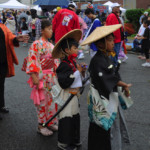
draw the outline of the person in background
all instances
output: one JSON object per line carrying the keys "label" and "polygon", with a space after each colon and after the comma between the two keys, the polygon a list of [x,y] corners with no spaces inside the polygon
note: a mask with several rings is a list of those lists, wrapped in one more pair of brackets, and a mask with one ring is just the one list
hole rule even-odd
{"label": "person in background", "polygon": [[3,17],[1,13],[0,14],[0,23],[4,22],[3,21]]}
{"label": "person in background", "polygon": [[102,18],[102,26],[105,26],[106,24],[106,18]]}
{"label": "person in background", "polygon": [[[133,44],[133,49],[131,49],[135,52],[140,52],[140,56],[139,54],[138,58],[143,60],[146,59],[144,55],[144,52],[142,48],[141,47],[142,43],[142,39],[140,40],[138,40],[138,36],[139,37],[143,36],[145,31],[145,26],[144,28],[143,23],[140,27],[140,28],[137,35],[134,37]],[[142,20],[142,24],[144,21],[144,20],[148,20],[144,17]]]}
{"label": "person in background", "polygon": [[14,35],[16,32],[16,24],[13,16],[9,13],[7,13],[7,19],[5,23],[5,24]]}
{"label": "person in background", "polygon": [[34,42],[36,35],[36,20],[38,19],[37,12],[35,9],[32,9],[30,10],[32,19],[30,23],[30,26],[32,30],[32,39]]}
{"label": "person in background", "polygon": [[31,34],[32,30],[30,24],[30,23],[32,20],[31,14],[30,11],[27,11],[26,13],[28,16],[28,20],[26,21],[27,23],[28,30],[30,38],[31,38]]}
{"label": "person in background", "polygon": [[[28,16],[24,11],[23,9],[22,11],[18,11],[18,19],[17,19],[19,26],[21,22],[21,18],[25,17],[27,22],[28,20]],[[20,14],[20,15],[19,16],[19,14]]]}
{"label": "person in background", "polygon": [[149,15],[147,20],[149,21],[149,30],[150,28],[150,17]]}
{"label": "person in background", "polygon": [[86,13],[83,13],[83,17],[84,21],[87,25],[87,30],[86,28],[85,34],[86,36],[86,32],[87,33],[89,28],[90,28],[92,22],[93,21],[84,14]]}
{"label": "person in background", "polygon": [[45,16],[38,16],[37,20],[36,18],[36,24],[35,22],[36,26],[36,35],[35,39],[38,40],[40,39],[41,35],[41,23],[42,19],[49,19]]}
{"label": "person in background", "polygon": [[[24,16],[22,19],[21,17],[21,27],[22,35],[25,35],[29,33],[27,24],[26,19]],[[27,46],[27,43],[23,43],[23,46]]]}
{"label": "person in background", "polygon": [[93,5],[92,2],[88,2],[87,8],[93,9]]}
{"label": "person in background", "polygon": [[16,25],[15,32],[16,36],[18,33],[18,27],[19,29],[17,18],[17,14],[16,16],[17,12],[18,11],[13,11],[12,15],[13,15],[15,22],[15,27]]}
{"label": "person in background", "polygon": [[[80,43],[85,35],[85,32],[87,28],[87,26],[83,19],[82,19],[80,15],[81,11],[80,9],[77,9],[76,13],[78,16],[79,20],[80,28],[82,32],[82,36],[80,41]],[[78,59],[83,59],[84,58],[84,54],[82,50],[79,50],[78,53]]]}
{"label": "person in background", "polygon": [[120,18],[121,23],[123,26],[124,28],[124,20],[122,16],[122,12],[121,9],[119,13],[118,11],[119,20]]}
{"label": "person in background", "polygon": [[143,27],[145,27],[144,35],[136,38],[139,40],[143,39],[142,40],[142,50],[144,51],[146,59],[146,62],[141,65],[144,67],[150,67],[149,51],[150,47],[150,30],[148,26],[149,26],[149,21],[148,20],[144,20],[143,23]]}
{"label": "person in background", "polygon": [[[115,54],[114,58],[112,55],[112,59],[113,61],[115,66],[117,66],[118,62],[118,58],[121,45],[121,41],[125,40],[124,39],[124,31],[122,26],[121,28],[117,30],[113,33],[115,38],[114,39],[115,45],[114,49],[116,54]],[[121,24],[121,20],[119,18],[118,14],[120,11],[120,4],[116,3],[115,3],[111,6],[112,8],[112,13],[109,15],[108,16],[106,20],[106,25],[114,25]]]}
{"label": "person in background", "polygon": [[98,18],[101,22],[100,18],[101,19],[99,11],[96,11],[96,18]]}
{"label": "person in background", "polygon": [[[123,62],[125,62],[128,58],[125,53],[126,51],[125,41],[123,39],[121,42],[120,51],[119,52],[118,59],[122,61]],[[124,27],[124,21],[121,15],[122,13],[122,12],[121,10],[118,14],[119,18],[121,21],[122,26]]]}
{"label": "person in background", "polygon": [[[97,17],[96,19],[96,15],[94,13],[93,9],[88,8],[88,9],[85,10],[85,15],[92,20],[92,23],[89,29],[84,38],[84,40],[98,27],[102,26],[100,21]],[[90,46],[90,54],[92,58],[96,53],[97,51],[97,48],[93,42]]]}
{"label": "person in background", "polygon": [[57,13],[54,17],[53,21],[52,21],[54,36],[55,34],[55,42],[56,44],[58,40],[64,35],[70,31],[74,29],[80,29],[80,26],[78,17],[75,12],[76,12],[77,5],[73,2],[70,2],[67,9],[62,9],[59,11]]}
{"label": "person in background", "polygon": [[7,18],[6,17],[6,13],[3,9],[2,11],[3,23],[4,24],[5,23]]}
{"label": "person in background", "polygon": [[[19,46],[19,42],[28,41],[29,37],[27,35],[23,35],[15,36],[5,25],[5,24],[0,23],[0,49],[1,47],[0,54],[0,112],[4,113],[8,113],[9,112],[8,108],[5,107],[4,92],[4,88],[5,78],[7,77],[11,77],[15,75],[15,73],[14,64],[18,65],[18,61],[14,48],[14,46]],[[1,116],[0,119],[2,119]]]}
{"label": "person in background", "polygon": [[144,24],[142,22],[142,20],[145,16],[147,20],[148,14],[148,12],[144,12],[144,14],[140,17],[139,21],[140,25]]}

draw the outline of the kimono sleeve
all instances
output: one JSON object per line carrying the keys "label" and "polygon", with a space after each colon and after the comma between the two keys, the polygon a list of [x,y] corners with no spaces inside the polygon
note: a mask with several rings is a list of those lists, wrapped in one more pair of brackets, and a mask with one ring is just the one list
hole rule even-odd
{"label": "kimono sleeve", "polygon": [[[92,77],[92,81],[94,85],[99,92],[99,94],[104,96],[108,98],[108,96],[113,90],[117,85],[117,83],[121,80],[118,74],[116,74],[112,65],[105,64],[105,62],[99,61],[99,60],[98,58],[96,62],[96,60],[94,61],[93,62],[89,69],[91,77]],[[94,65],[95,64],[97,65]]]}
{"label": "kimono sleeve", "polygon": [[61,87],[61,88],[65,89],[69,88],[72,84],[74,82],[75,78],[73,75],[74,72],[72,70],[70,66],[68,66],[68,64],[63,62],[62,63],[61,62],[59,66],[56,70],[56,72],[59,84]]}
{"label": "kimono sleeve", "polygon": [[40,69],[40,62],[39,64],[40,60],[38,50],[38,43],[35,41],[31,46],[29,50],[28,55],[27,67],[26,72],[27,74],[32,73],[39,73]]}

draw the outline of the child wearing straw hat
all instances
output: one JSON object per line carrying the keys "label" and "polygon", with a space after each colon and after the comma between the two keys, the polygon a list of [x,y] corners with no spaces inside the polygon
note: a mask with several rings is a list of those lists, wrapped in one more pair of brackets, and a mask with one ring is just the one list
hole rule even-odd
{"label": "child wearing straw hat", "polygon": [[63,110],[59,115],[58,139],[58,149],[63,150],[76,150],[78,146],[79,146],[81,145],[80,140],[80,116],[79,112],[78,93],[78,89],[83,86],[82,85],[82,78],[85,74],[86,66],[84,63],[82,65],[78,65],[75,60],[77,56],[78,52],[78,44],[81,38],[82,34],[81,30],[77,29],[76,29],[69,32],[62,37],[56,44],[53,50],[52,55],[54,58],[60,58],[61,62],[56,71],[58,79],[58,82],[61,88],[63,89],[62,100],[64,102],[69,98],[71,94],[75,94],[75,95],[69,103]]}
{"label": "child wearing straw hat", "polygon": [[[112,62],[109,57],[114,55],[114,37],[113,32],[120,28],[123,25],[118,25],[113,25],[109,26],[97,27],[85,41],[80,45],[84,45],[93,43],[97,46],[98,50],[94,57],[92,59],[89,66],[89,71],[91,79],[91,83],[88,102],[88,111],[90,122],[88,138],[88,150],[121,150],[121,139],[120,126],[119,122],[124,120],[122,113],[119,108],[119,104],[117,87],[120,86],[122,87],[127,97],[130,95],[129,88],[132,85],[122,82],[118,72],[119,68],[114,67]],[[122,122],[125,128],[126,130],[126,126],[125,122]]]}

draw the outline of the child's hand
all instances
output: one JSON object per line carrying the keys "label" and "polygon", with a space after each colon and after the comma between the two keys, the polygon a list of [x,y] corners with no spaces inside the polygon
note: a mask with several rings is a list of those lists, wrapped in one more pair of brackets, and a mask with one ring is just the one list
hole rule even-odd
{"label": "child's hand", "polygon": [[128,85],[124,87],[126,97],[129,97],[130,96],[130,92],[129,88],[133,85],[131,84],[126,84]]}
{"label": "child's hand", "polygon": [[82,72],[85,72],[87,69],[87,64],[83,63],[80,64],[82,68]]}
{"label": "child's hand", "polygon": [[137,36],[137,39],[140,40],[142,38],[139,36]]}
{"label": "child's hand", "polygon": [[77,68],[80,73],[82,72],[82,69],[81,65],[77,64]]}
{"label": "child's hand", "polygon": [[83,63],[80,64],[82,68],[82,73],[81,71],[83,78],[85,75],[85,73],[87,69],[87,64]]}
{"label": "child's hand", "polygon": [[69,93],[74,94],[72,95],[76,95],[79,91],[80,88],[70,88]]}
{"label": "child's hand", "polygon": [[34,73],[31,74],[31,75],[33,82],[34,85],[36,85],[37,90],[39,86],[39,80],[36,74]]}

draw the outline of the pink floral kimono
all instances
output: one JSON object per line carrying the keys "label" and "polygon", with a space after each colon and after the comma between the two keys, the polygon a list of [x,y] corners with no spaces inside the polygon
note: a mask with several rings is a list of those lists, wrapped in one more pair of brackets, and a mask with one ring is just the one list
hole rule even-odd
{"label": "pink floral kimono", "polygon": [[[37,108],[38,118],[38,123],[40,124],[44,123],[48,120],[54,115],[57,110],[57,106],[53,101],[51,93],[51,87],[55,84],[54,81],[54,80],[56,77],[55,71],[58,65],[59,65],[59,61],[57,59],[53,59],[52,56],[52,50],[54,46],[49,42],[45,40],[42,38],[40,38],[40,40],[35,41],[31,46],[28,53],[28,58],[26,72],[28,74],[33,73],[33,72],[37,74],[37,78],[38,77],[40,82],[39,85],[39,89],[36,89],[36,88],[33,84],[31,76],[28,81],[29,84],[32,89],[31,96],[31,98],[34,102]],[[57,119],[54,119],[53,122],[50,123],[49,126],[55,123],[57,123]]]}

